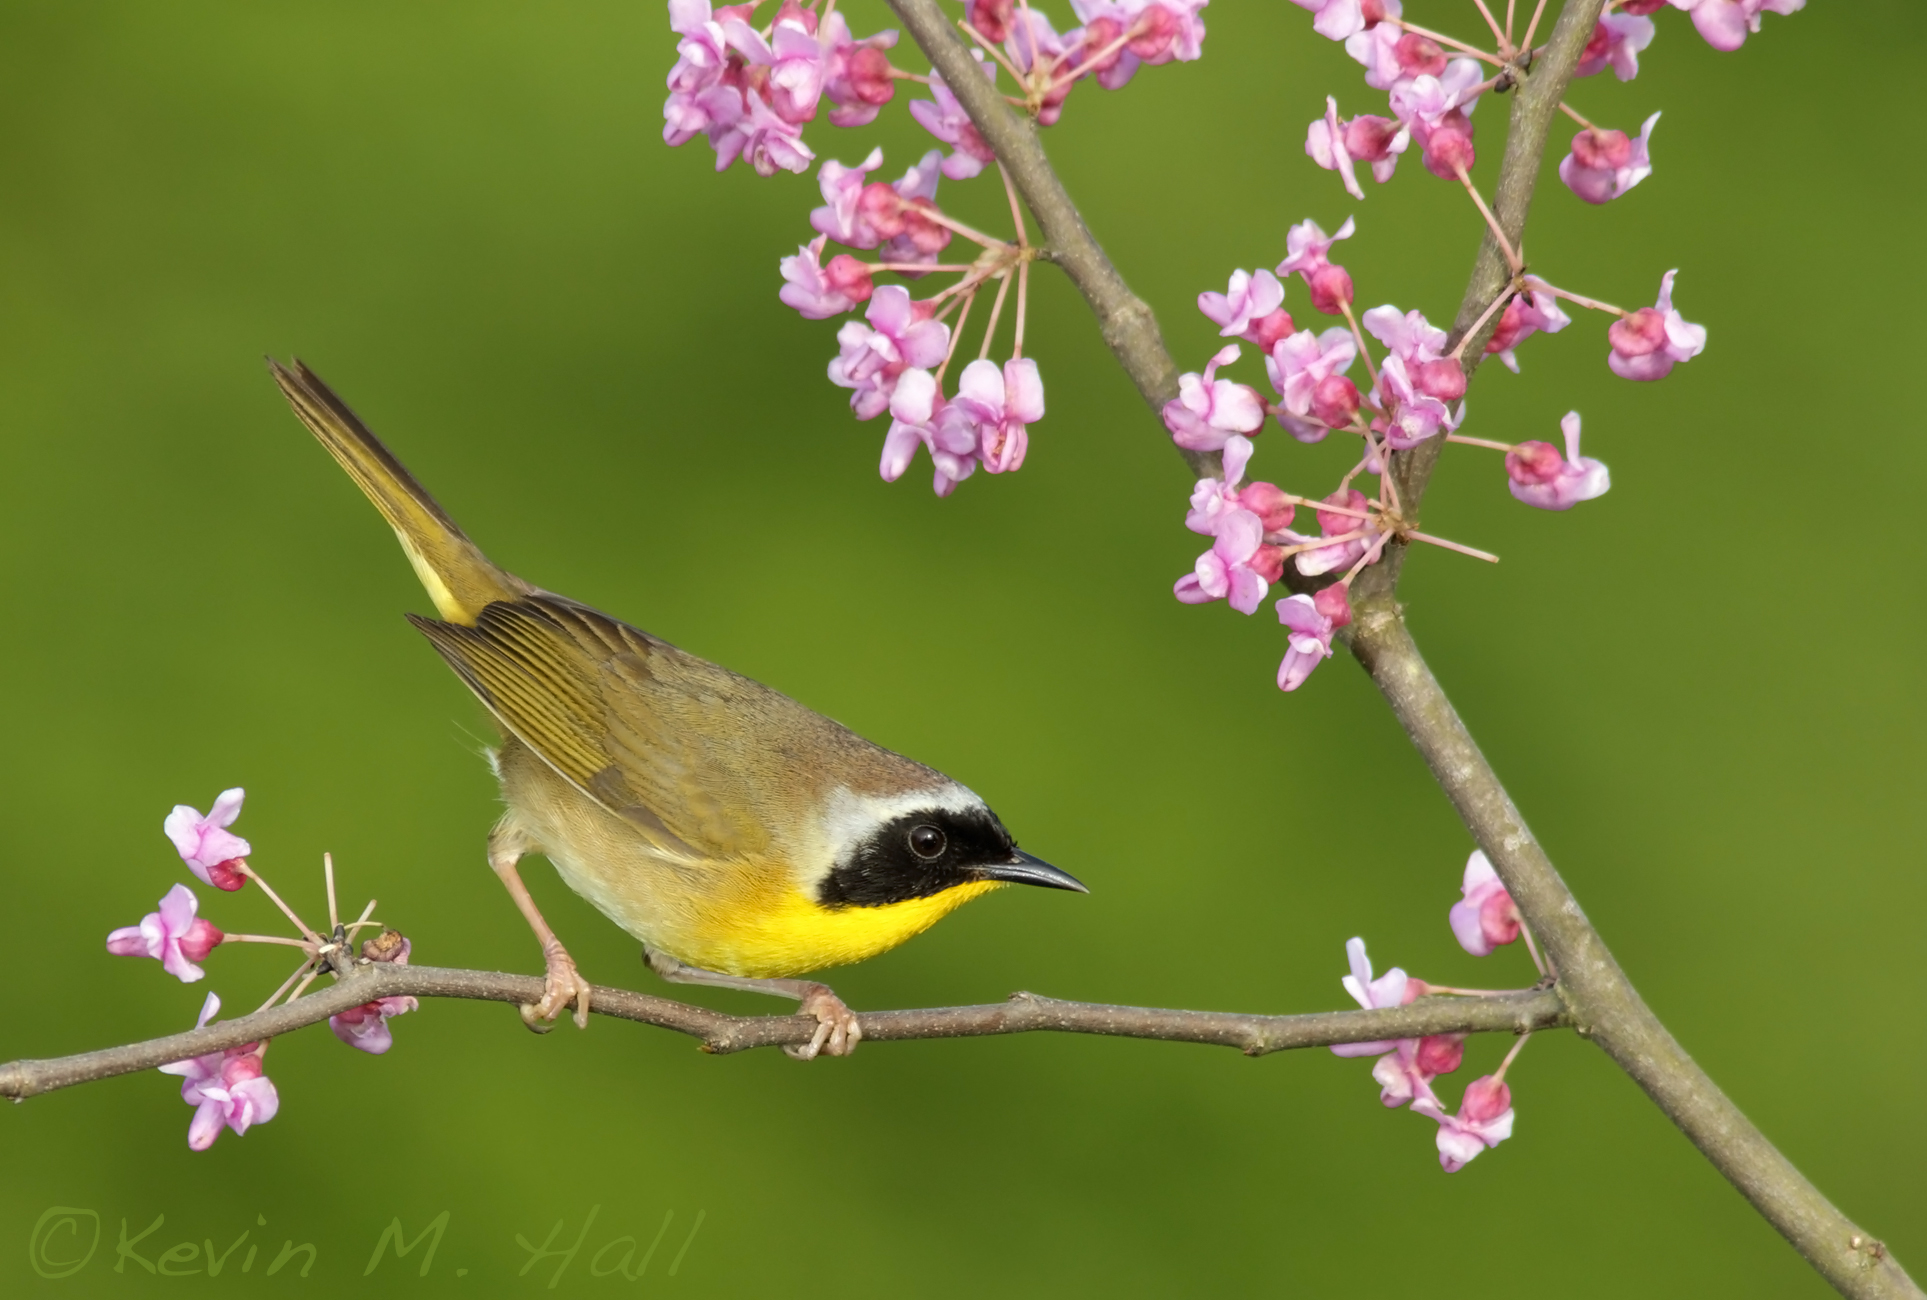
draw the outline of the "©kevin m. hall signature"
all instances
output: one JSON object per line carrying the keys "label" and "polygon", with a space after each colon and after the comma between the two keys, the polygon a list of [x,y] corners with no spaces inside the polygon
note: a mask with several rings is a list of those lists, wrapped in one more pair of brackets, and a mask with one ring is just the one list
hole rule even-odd
{"label": "\u00a9kevin m. hall signature", "polygon": [[[323,1246],[269,1231],[265,1216],[223,1244],[207,1236],[169,1243],[164,1212],[140,1227],[141,1216],[119,1218],[114,1242],[107,1246],[101,1214],[90,1208],[51,1206],[40,1215],[31,1232],[27,1251],[34,1273],[49,1280],[72,1276],[91,1266],[129,1275],[178,1276],[260,1272],[308,1277],[322,1264]],[[512,1240],[526,1256],[516,1275],[545,1277],[553,1289],[580,1259],[579,1275],[637,1280],[655,1266],[661,1276],[675,1277],[684,1265],[708,1212],[699,1209],[683,1229],[672,1234],[676,1211],[666,1211],[652,1233],[647,1228],[610,1235],[609,1227],[591,1237],[603,1206],[593,1205],[575,1233],[568,1232],[568,1220],[557,1220],[538,1244],[520,1232]],[[358,1267],[361,1276],[413,1267],[420,1277],[429,1277],[440,1253],[443,1272],[465,1277],[471,1269],[456,1265],[441,1248],[453,1218],[446,1209],[410,1232],[399,1215],[380,1231],[365,1257],[358,1248],[328,1247],[325,1273]]]}

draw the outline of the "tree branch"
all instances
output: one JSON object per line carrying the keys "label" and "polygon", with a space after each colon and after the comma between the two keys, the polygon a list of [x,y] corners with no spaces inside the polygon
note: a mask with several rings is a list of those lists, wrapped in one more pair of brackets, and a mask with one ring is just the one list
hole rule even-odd
{"label": "tree branch", "polygon": [[[1427,997],[1400,1008],[1269,1016],[1120,1006],[1060,1000],[1019,992],[1001,1004],[860,1013],[865,1042],[988,1036],[1040,1031],[1088,1034],[1231,1046],[1252,1057],[1290,1049],[1451,1033],[1521,1033],[1564,1026],[1568,1020],[1558,993],[1542,989],[1494,997]],[[57,1089],[138,1071],[278,1036],[381,997],[446,997],[529,1004],[543,995],[542,978],[496,972],[379,964],[364,966],[328,990],[257,1013],[157,1039],[50,1060],[22,1060],[0,1066],[0,1096],[18,1100]],[[802,1015],[736,1016],[628,990],[595,986],[590,1001],[596,1013],[677,1031],[700,1040],[704,1051],[722,1054],[809,1041],[816,1018]]]}
{"label": "tree branch", "polygon": [[[1405,626],[1394,592],[1406,547],[1396,542],[1353,583],[1350,647],[1379,687],[1552,958],[1581,1033],[1596,1041],[1817,1270],[1843,1294],[1856,1297],[1922,1297],[1921,1292],[1881,1244],[1848,1220],[1765,1138],[1682,1049],[1637,994],[1532,835],[1425,663]],[[932,0],[889,0],[893,8],[1013,177],[1073,281],[1088,299],[1119,362],[1155,410],[1175,394],[1176,366],[1164,348],[1151,313],[1102,254],[1038,144],[1034,125],[1014,112],[976,72],[973,60]],[[1535,66],[1518,80],[1493,209],[1511,246],[1521,250],[1525,223],[1558,105],[1603,7],[1603,0],[1568,0]],[[1497,237],[1486,232],[1454,328],[1454,343],[1507,285],[1511,275]],[[1444,441],[1432,439],[1393,457],[1392,469],[1405,518],[1412,525]],[[1465,351],[1468,378],[1498,322],[1495,313]],[[1185,451],[1185,460],[1198,476],[1219,474],[1216,459]]]}

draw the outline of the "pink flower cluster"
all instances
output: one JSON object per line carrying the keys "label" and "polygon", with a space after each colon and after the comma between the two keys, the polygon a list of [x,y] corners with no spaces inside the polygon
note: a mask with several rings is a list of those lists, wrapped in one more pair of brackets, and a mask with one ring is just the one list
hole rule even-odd
{"label": "pink flower cluster", "polygon": [[979,39],[993,47],[1001,43],[1004,58],[1016,73],[1027,105],[1042,125],[1054,125],[1073,86],[1089,77],[1106,90],[1120,89],[1134,77],[1139,67],[1198,60],[1206,30],[1200,13],[1209,0],[1070,0],[1081,25],[1060,34],[1045,13],[1018,0],[965,0],[965,20]]}
{"label": "pink flower cluster", "polygon": [[[204,881],[231,891],[252,877],[302,934],[298,939],[228,934],[198,914],[198,899],[189,887],[177,883],[138,924],[112,930],[105,943],[109,954],[157,959],[168,974],[192,983],[206,975],[199,965],[217,945],[235,941],[279,943],[301,949],[305,960],[266,1005],[271,1006],[292,988],[289,999],[297,998],[323,970],[343,971],[341,945],[370,921],[363,919],[345,927],[334,920],[332,861],[328,860],[331,937],[324,940],[289,907],[241,860],[251,847],[227,830],[240,815],[245,793],[239,788],[224,791],[206,817],[187,805],[175,807],[163,827],[184,862]],[[197,1110],[189,1129],[189,1146],[205,1151],[226,1127],[239,1134],[274,1117],[279,1105],[277,1090],[262,1070],[267,1040],[161,1066],[162,1072],[184,1077],[182,1097]],[[345,1043],[372,1054],[385,1053],[393,1043],[387,1020],[418,1008],[413,997],[383,997],[330,1017],[330,1028]],[[410,944],[390,931],[362,949],[363,960],[407,964]],[[210,992],[195,1027],[201,1028],[219,1011],[220,997]]]}
{"label": "pink flower cluster", "polygon": [[[1336,1045],[1330,1050],[1341,1058],[1376,1057],[1373,1072],[1383,1106],[1394,1108],[1410,1103],[1411,1110],[1437,1123],[1436,1143],[1443,1169],[1452,1173],[1512,1135],[1514,1117],[1505,1076],[1524,1042],[1522,1038],[1493,1075],[1483,1076],[1469,1084],[1456,1114],[1448,1110],[1432,1086],[1437,1077],[1456,1072],[1463,1062],[1465,1034],[1442,1034],[1410,1039],[1373,1041]],[[1449,919],[1455,935],[1468,952],[1481,957],[1520,938],[1524,928],[1518,911],[1482,852],[1474,852],[1466,865],[1461,901],[1450,909]],[[1425,983],[1396,967],[1376,977],[1361,938],[1353,937],[1346,944],[1349,972],[1341,981],[1347,992],[1366,1010],[1400,1007],[1426,996],[1461,992]]]}
{"label": "pink flower cluster", "polygon": [[667,78],[670,95],[664,106],[664,140],[674,147],[706,134],[717,157],[717,170],[725,170],[741,157],[760,175],[804,171],[815,155],[802,140],[802,126],[813,120],[824,97],[834,105],[828,117],[837,126],[868,124],[894,95],[894,75],[884,51],[895,45],[896,32],[885,31],[859,41],[854,39],[842,14],[832,12],[820,20],[814,9],[784,0],[769,27],[755,29],[747,21],[760,2],[712,8],[707,0],[669,0],[670,27],[679,37],[676,62]]}
{"label": "pink flower cluster", "polygon": [[946,496],[981,465],[987,472],[1000,473],[1021,468],[1028,446],[1027,426],[1043,418],[1045,408],[1042,382],[1034,359],[1017,358],[1002,365],[980,358],[963,369],[956,398],[945,401],[934,376],[922,369],[905,372],[888,402],[892,423],[885,440],[880,471],[885,481],[895,481],[907,468],[919,446],[928,451],[934,466],[933,487],[938,496]]}
{"label": "pink flower cluster", "polygon": [[[1404,523],[1384,473],[1387,455],[1439,438],[1502,450],[1511,495],[1533,507],[1561,511],[1607,492],[1611,478],[1604,463],[1579,455],[1579,415],[1570,412],[1562,422],[1567,452],[1538,440],[1512,444],[1462,437],[1467,379],[1459,348],[1420,312],[1385,304],[1355,315],[1353,278],[1329,257],[1336,243],[1355,234],[1350,219],[1332,236],[1308,219],[1288,231],[1287,255],[1274,272],[1235,270],[1224,291],[1200,293],[1197,305],[1227,342],[1199,372],[1185,373],[1161,414],[1174,442],[1188,451],[1222,453],[1224,474],[1196,481],[1186,526],[1214,540],[1173,588],[1178,600],[1196,605],[1221,600],[1251,614],[1291,564],[1303,579],[1340,575],[1332,585],[1280,599],[1274,607],[1289,640],[1277,679],[1282,690],[1295,690],[1332,651],[1333,637],[1352,620],[1348,585],[1396,537],[1442,545],[1490,560],[1496,557],[1416,532]],[[1521,270],[1513,283],[1466,332],[1468,338],[1493,325],[1486,351],[1517,372],[1516,348],[1534,333],[1558,333],[1572,323],[1560,304],[1562,297],[1611,314],[1609,367],[1627,379],[1657,379],[1704,348],[1706,330],[1683,319],[1671,303],[1675,271],[1664,276],[1657,306],[1630,312],[1569,293]],[[1244,482],[1268,416],[1300,443],[1316,443],[1336,432],[1360,437],[1364,454],[1335,490],[1320,499],[1294,495],[1269,482]],[[1300,277],[1316,311],[1344,317],[1346,324],[1319,332],[1298,329],[1286,305],[1285,277]],[[1274,398],[1224,373],[1243,358],[1243,342],[1260,346]],[[1320,529],[1313,535],[1290,528],[1298,505],[1314,507]],[[1360,473],[1379,476],[1376,498],[1350,486]],[[1347,373],[1362,358],[1371,385],[1364,393]],[[1383,349],[1375,362],[1367,338]]]}
{"label": "pink flower cluster", "polygon": [[[1367,85],[1388,92],[1391,116],[1360,115],[1347,121],[1339,117],[1336,99],[1328,96],[1325,116],[1310,123],[1305,151],[1320,167],[1338,172],[1347,192],[1363,200],[1355,164],[1368,163],[1378,183],[1390,180],[1401,152],[1416,138],[1427,170],[1445,179],[1463,179],[1475,162],[1471,114],[1482,91],[1509,78],[1526,52],[1512,44],[1509,16],[1496,53],[1450,58],[1437,39],[1404,23],[1400,0],[1293,0],[1314,13],[1313,30],[1345,44],[1348,53],[1364,66]],[[1652,172],[1648,148],[1655,112],[1637,138],[1586,124],[1560,168],[1561,179],[1581,198],[1596,205],[1621,196]],[[1601,15],[1574,71],[1577,78],[1591,77],[1610,67],[1622,83],[1638,75],[1638,55],[1650,45],[1656,30],[1650,15],[1668,0],[1624,0],[1615,12]],[[1716,49],[1733,50],[1759,29],[1762,12],[1791,13],[1803,7],[1806,0],[1669,0],[1673,7],[1690,12],[1698,30]]]}
{"label": "pink flower cluster", "polygon": [[[241,1136],[252,1124],[269,1122],[278,1112],[279,1099],[274,1083],[262,1072],[265,1044],[246,1045],[158,1067],[162,1073],[182,1076],[182,1099],[197,1109],[187,1134],[190,1150],[203,1151],[212,1145],[225,1126]],[[221,1003],[217,994],[208,993],[195,1028],[203,1027],[219,1010]]]}

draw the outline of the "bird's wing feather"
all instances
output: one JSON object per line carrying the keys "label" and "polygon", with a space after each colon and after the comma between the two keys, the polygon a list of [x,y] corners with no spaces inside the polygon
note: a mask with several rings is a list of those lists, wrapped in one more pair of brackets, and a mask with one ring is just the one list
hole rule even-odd
{"label": "bird's wing feather", "polygon": [[740,858],[768,847],[736,755],[707,738],[737,733],[729,718],[729,684],[775,695],[600,613],[562,598],[540,595],[486,606],[472,628],[411,616],[414,623],[507,729],[590,798],[629,822],[664,853],[694,861]]}

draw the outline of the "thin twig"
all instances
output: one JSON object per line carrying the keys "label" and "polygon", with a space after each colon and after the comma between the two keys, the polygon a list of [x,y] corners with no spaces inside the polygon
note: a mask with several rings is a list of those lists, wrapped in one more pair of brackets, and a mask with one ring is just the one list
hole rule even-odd
{"label": "thin twig", "polygon": [[[1075,1033],[1231,1046],[1255,1057],[1281,1050],[1449,1033],[1521,1033],[1564,1025],[1564,1009],[1556,992],[1538,990],[1489,998],[1428,998],[1387,1010],[1268,1015],[1144,1008],[1058,1000],[1021,992],[998,1004],[860,1013],[864,1042],[973,1037],[1040,1031]],[[166,1037],[72,1056],[0,1064],[0,1097],[18,1099],[276,1037],[382,997],[407,996],[488,1000],[519,1006],[540,1000],[542,978],[496,972],[366,963],[328,990],[271,1009]],[[669,1029],[699,1039],[705,1051],[721,1054],[806,1042],[816,1030],[815,1017],[800,1015],[735,1016],[656,996],[597,985],[590,995],[594,1013]]]}

